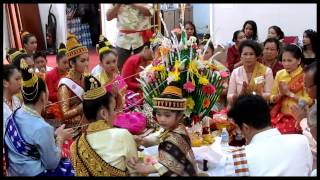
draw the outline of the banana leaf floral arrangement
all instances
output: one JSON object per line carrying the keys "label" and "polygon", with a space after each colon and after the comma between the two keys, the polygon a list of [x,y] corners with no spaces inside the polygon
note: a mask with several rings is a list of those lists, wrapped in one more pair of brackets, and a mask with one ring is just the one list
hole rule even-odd
{"label": "banana leaf floral arrangement", "polygon": [[204,117],[208,115],[212,108],[222,92],[222,79],[229,75],[225,72],[219,72],[216,66],[207,61],[203,60],[200,54],[200,50],[197,46],[196,41],[196,37],[192,36],[187,40],[186,32],[182,25],[181,32],[181,38],[179,42],[174,32],[172,32],[170,39],[158,33],[152,38],[151,43],[160,45],[159,48],[160,55],[154,59],[154,61],[141,72],[138,80],[142,89],[145,101],[151,106],[153,106],[153,97],[159,97],[161,93],[170,82],[174,81],[178,82],[183,91],[183,95],[187,100],[187,109],[184,114],[195,123],[200,122]]}

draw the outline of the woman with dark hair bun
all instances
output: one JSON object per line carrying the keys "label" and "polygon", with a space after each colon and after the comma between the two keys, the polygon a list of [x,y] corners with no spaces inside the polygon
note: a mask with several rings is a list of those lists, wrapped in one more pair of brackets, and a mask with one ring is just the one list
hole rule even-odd
{"label": "woman with dark hair bun", "polygon": [[21,31],[21,33],[20,34],[23,46],[29,56],[33,57],[33,54],[36,52],[37,48],[37,41],[36,37],[32,34],[26,31]]}
{"label": "woman with dark hair bun", "polygon": [[243,26],[242,31],[245,33],[246,39],[251,40],[258,41],[258,37],[257,26],[256,22],[252,20],[249,20],[245,22]]}
{"label": "woman with dark hair bun", "polygon": [[45,121],[41,115],[47,105],[48,95],[48,91],[45,82],[34,73],[32,68],[29,68],[25,58],[19,58],[15,62],[22,74],[22,89],[21,89],[24,102],[21,108],[16,109],[13,113],[7,120],[5,126],[5,143],[7,148],[9,165],[8,170],[8,176],[68,176],[73,175],[72,169],[67,159],[61,159],[61,148],[64,141],[72,137],[72,129],[64,129],[65,125],[61,126],[54,131],[54,128]]}
{"label": "woman with dark hair bun", "polygon": [[228,108],[230,108],[238,97],[239,96],[245,94],[256,94],[261,95],[265,100],[269,99],[273,82],[273,77],[271,69],[258,62],[258,58],[261,54],[260,45],[256,41],[250,40],[246,40],[241,43],[239,48],[241,57],[240,57],[243,65],[233,70],[230,78],[227,97],[228,103]]}
{"label": "woman with dark hair bun", "polygon": [[312,104],[312,99],[308,95],[304,87],[304,75],[302,67],[300,65],[302,56],[302,52],[300,47],[294,44],[289,45],[285,46],[282,56],[282,62],[284,69],[277,72],[274,83],[272,88],[272,92],[270,98],[270,102],[275,104],[271,112],[272,119],[272,123],[273,127],[277,127],[282,134],[289,134],[300,133],[301,129],[296,125],[296,120],[292,115],[290,108],[293,105],[297,105],[299,102],[307,106]]}
{"label": "woman with dark hair bun", "polygon": [[276,38],[280,41],[283,40],[284,36],[284,34],[280,27],[273,25],[275,26],[272,26],[268,28],[268,38]]}
{"label": "woman with dark hair bun", "polygon": [[239,47],[241,42],[246,39],[244,32],[242,30],[238,30],[234,32],[233,35],[232,41],[235,43],[234,45],[228,48],[227,55],[227,66],[231,73],[235,68],[236,68],[242,65],[242,61],[241,63],[240,58]]}

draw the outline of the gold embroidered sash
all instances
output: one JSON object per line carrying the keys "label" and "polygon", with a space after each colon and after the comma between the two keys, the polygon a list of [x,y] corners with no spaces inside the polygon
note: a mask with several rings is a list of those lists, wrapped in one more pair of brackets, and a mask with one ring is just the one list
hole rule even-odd
{"label": "gold embroidered sash", "polygon": [[83,133],[71,146],[71,161],[75,171],[75,175],[78,176],[129,176],[128,171],[123,171],[117,168],[112,166],[103,160],[91,147],[88,142],[86,138],[86,133]]}
{"label": "gold embroidered sash", "polygon": [[[265,82],[259,83],[260,84],[256,84],[255,79],[261,77],[265,78],[265,75],[267,68],[262,64],[258,62],[257,62],[254,69],[252,76],[248,85],[248,89],[250,92],[250,93],[254,91],[256,92],[260,92],[262,93],[264,89]],[[263,80],[265,81],[265,79]]]}

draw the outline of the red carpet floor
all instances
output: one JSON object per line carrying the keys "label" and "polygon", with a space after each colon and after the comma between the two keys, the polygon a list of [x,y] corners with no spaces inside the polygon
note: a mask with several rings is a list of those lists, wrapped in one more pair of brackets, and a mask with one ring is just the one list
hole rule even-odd
{"label": "red carpet floor", "polygon": [[[99,62],[99,58],[95,49],[89,49],[89,66],[90,72]],[[47,65],[51,67],[56,67],[56,55],[48,55],[47,57],[47,61],[48,61]]]}

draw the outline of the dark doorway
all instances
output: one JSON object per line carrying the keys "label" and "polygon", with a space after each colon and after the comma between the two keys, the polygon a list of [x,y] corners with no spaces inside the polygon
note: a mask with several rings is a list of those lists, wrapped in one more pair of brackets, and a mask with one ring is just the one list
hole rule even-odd
{"label": "dark doorway", "polygon": [[101,35],[100,10],[100,5],[98,4],[67,4],[67,22],[68,32],[77,35],[79,42],[89,48],[96,47],[94,46],[98,43],[99,37],[100,33]]}

